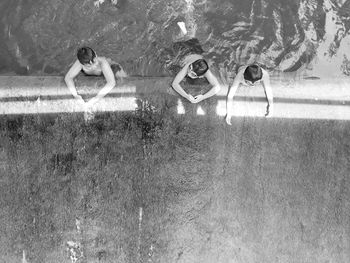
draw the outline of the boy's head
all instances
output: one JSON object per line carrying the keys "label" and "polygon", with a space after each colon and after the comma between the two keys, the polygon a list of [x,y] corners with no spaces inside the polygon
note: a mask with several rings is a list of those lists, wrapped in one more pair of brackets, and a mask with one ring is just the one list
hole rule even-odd
{"label": "boy's head", "polygon": [[250,65],[245,69],[244,74],[244,78],[247,83],[252,85],[257,81],[261,80],[262,78],[262,69],[257,65]]}
{"label": "boy's head", "polygon": [[207,72],[209,68],[207,63],[204,59],[200,59],[192,63],[189,67],[188,72],[188,76],[192,78],[197,78],[202,76]]}
{"label": "boy's head", "polygon": [[78,59],[80,63],[84,65],[93,63],[96,56],[96,53],[89,47],[82,47],[78,49],[77,54]]}

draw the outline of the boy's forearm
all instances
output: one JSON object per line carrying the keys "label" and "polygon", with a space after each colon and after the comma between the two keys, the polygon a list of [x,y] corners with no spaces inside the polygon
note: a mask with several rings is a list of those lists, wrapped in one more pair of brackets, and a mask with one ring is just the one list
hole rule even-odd
{"label": "boy's forearm", "polygon": [[188,99],[188,95],[182,88],[179,84],[173,84],[172,86],[176,92],[185,98]]}
{"label": "boy's forearm", "polygon": [[228,92],[227,100],[231,100],[232,101],[235,94],[238,88],[238,85],[233,85],[230,89],[229,94]]}
{"label": "boy's forearm", "polygon": [[226,107],[227,115],[230,115],[228,116],[232,115],[233,107],[233,98],[227,98]]}
{"label": "boy's forearm", "polygon": [[205,99],[209,98],[213,96],[219,92],[220,90],[220,85],[215,85],[217,86],[213,86],[212,89],[210,89],[207,93],[203,94],[204,98]]}
{"label": "boy's forearm", "polygon": [[271,105],[273,104],[273,98],[272,94],[268,95],[267,96],[268,104]]}
{"label": "boy's forearm", "polygon": [[115,85],[112,83],[107,83],[98,93],[97,95],[88,101],[88,105],[92,106],[93,105],[98,102],[98,101],[104,97],[113,89]]}
{"label": "boy's forearm", "polygon": [[273,97],[271,89],[267,88],[266,90],[265,88],[266,98],[267,100],[269,105],[272,105],[273,103]]}
{"label": "boy's forearm", "polygon": [[98,93],[96,96],[97,99],[100,99],[107,95],[114,87],[115,85],[115,83],[111,82],[112,83],[107,83]]}
{"label": "boy's forearm", "polygon": [[78,95],[74,82],[72,79],[69,79],[65,78],[65,81],[68,88],[72,95],[75,97]]}
{"label": "boy's forearm", "polygon": [[265,91],[266,98],[268,102],[269,105],[272,105],[273,103],[273,95],[271,86],[270,82],[270,78],[267,76],[266,76],[262,83]]}
{"label": "boy's forearm", "polygon": [[230,115],[231,115],[233,108],[233,98],[238,88],[238,85],[234,83],[233,85],[232,85],[227,97],[227,104],[226,102],[227,110],[227,114]]}

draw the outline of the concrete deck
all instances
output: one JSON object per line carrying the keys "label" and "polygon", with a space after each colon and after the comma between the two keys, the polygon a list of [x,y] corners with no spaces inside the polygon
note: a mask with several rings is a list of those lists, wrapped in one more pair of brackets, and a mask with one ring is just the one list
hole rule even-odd
{"label": "concrete deck", "polygon": [[[278,78],[280,79],[272,79],[272,84],[275,104],[274,117],[279,118],[299,118],[348,120],[350,116],[350,82],[348,78],[340,79],[320,79],[298,80]],[[0,76],[0,99],[1,105],[0,114],[28,114],[47,113],[84,112],[84,107],[75,102],[66,87],[62,77],[10,76]],[[102,100],[95,107],[95,111],[133,111],[137,106],[135,101],[140,95],[149,94],[158,95],[163,94],[173,97],[180,97],[170,86],[171,78],[130,78],[119,84]],[[233,116],[245,116],[260,117],[264,116],[266,104],[264,93],[261,86],[251,88],[241,87],[234,98],[235,102]],[[79,92],[86,98],[92,97],[104,83],[102,78],[95,78],[81,77],[77,84]],[[226,116],[226,98],[228,87],[224,87],[210,103],[215,106],[217,115]],[[187,87],[196,94],[204,87]]]}
{"label": "concrete deck", "polygon": [[[95,109],[100,112],[89,122],[85,122],[81,115],[82,108],[72,100],[61,77],[4,77],[0,78],[0,193],[0,262],[14,263],[23,262],[77,263],[84,262],[110,262],[249,263],[348,263],[350,256],[350,153],[349,86],[347,80],[313,80],[273,79],[272,83],[276,105],[274,118],[262,118],[266,103],[261,87],[239,90],[236,99],[235,115],[232,119],[232,126],[227,125],[222,116],[226,114],[224,106],[227,90],[223,89],[218,96],[194,105],[182,100],[169,86],[169,78],[132,78],[119,85]],[[80,78],[78,82],[79,91],[87,98],[94,96],[104,79]],[[204,87],[194,86],[191,91],[198,93]]]}

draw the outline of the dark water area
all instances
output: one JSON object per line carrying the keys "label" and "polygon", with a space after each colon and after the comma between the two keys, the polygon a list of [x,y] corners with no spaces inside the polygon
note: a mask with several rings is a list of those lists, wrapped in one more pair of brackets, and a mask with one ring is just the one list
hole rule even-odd
{"label": "dark water area", "polygon": [[[350,42],[347,37],[349,33],[350,1],[340,0],[285,1],[275,0],[236,1],[220,0],[184,0],[180,1],[166,0],[121,0],[113,2],[109,0],[102,1],[97,8],[94,0],[57,1],[41,0],[5,0],[0,2],[0,74],[35,75],[51,75],[64,74],[75,59],[76,50],[79,46],[88,45],[94,48],[99,55],[109,57],[123,65],[129,75],[165,76],[173,73],[168,67],[177,55],[173,47],[174,43],[194,38],[198,39],[204,51],[204,55],[218,68],[223,77],[231,76],[240,65],[256,62],[271,70],[284,71],[294,71],[305,68],[312,69],[323,66],[322,60],[333,61],[334,71],[348,75],[350,71],[349,55],[346,50]],[[187,35],[181,31],[178,22],[183,22],[187,30]]]}

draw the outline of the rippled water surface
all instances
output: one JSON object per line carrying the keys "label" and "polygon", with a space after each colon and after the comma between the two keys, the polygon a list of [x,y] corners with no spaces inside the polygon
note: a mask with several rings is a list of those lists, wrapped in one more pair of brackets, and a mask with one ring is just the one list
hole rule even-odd
{"label": "rippled water surface", "polygon": [[[220,0],[120,0],[113,3],[109,0],[102,1],[98,6],[95,0],[54,1],[44,0],[7,0],[0,3],[1,16],[0,25],[1,30],[0,53],[0,72],[4,74],[12,73],[19,74],[63,74],[74,59],[77,47],[86,44],[96,49],[98,54],[108,56],[122,63],[130,75],[171,75],[167,67],[177,55],[178,50],[173,48],[175,42],[183,41],[193,38],[197,38],[207,56],[221,72],[231,75],[240,65],[252,62],[263,64],[266,68],[284,71],[294,71],[300,69],[305,69],[320,73],[326,68],[332,68],[338,74],[349,74],[349,55],[350,1],[340,0],[313,0],[309,1],[259,0],[236,1]],[[181,31],[178,22],[183,22],[187,31],[186,35]]]}

